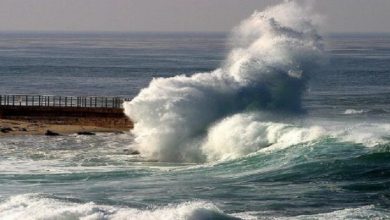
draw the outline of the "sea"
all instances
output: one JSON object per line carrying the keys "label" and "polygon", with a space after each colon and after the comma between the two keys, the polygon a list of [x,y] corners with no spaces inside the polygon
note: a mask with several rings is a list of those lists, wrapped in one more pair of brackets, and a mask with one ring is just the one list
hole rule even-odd
{"label": "sea", "polygon": [[[253,109],[239,115],[233,115],[239,110],[223,111],[224,115],[208,120],[208,126],[194,138],[186,136],[182,138],[176,129],[173,143],[165,140],[165,133],[158,136],[165,145],[159,149],[152,148],[138,155],[128,154],[138,143],[145,144],[143,136],[147,132],[157,132],[151,128],[121,134],[99,133],[94,136],[67,135],[58,137],[36,136],[0,136],[0,219],[188,219],[192,220],[211,219],[390,219],[390,34],[373,33],[365,34],[322,34],[324,55],[320,65],[313,70],[303,89],[300,114],[274,118],[268,114],[280,114],[273,108],[266,109],[266,116],[253,115]],[[0,37],[0,94],[23,94],[89,96],[117,96],[134,100],[125,108],[130,108],[128,115],[136,115],[142,125],[144,115],[132,113],[131,108],[147,98],[156,100],[175,90],[175,94],[191,94],[195,86],[184,80],[197,78],[197,73],[209,73],[226,64],[227,56],[234,46],[229,33],[121,33],[17,32],[1,32]],[[170,105],[181,104],[180,99],[151,106],[144,104],[142,111],[156,111],[160,108],[166,108],[161,114],[153,114],[157,123],[165,122],[168,110],[176,113],[169,120],[207,108],[201,98],[195,98],[199,105],[192,105],[183,113]],[[196,150],[196,158],[190,157],[188,151],[181,153],[181,144],[187,144],[206,136],[206,143]],[[184,117],[180,129],[186,131],[197,123],[197,119],[188,120]],[[209,87],[196,86],[196,94]],[[175,148],[164,149],[170,142]],[[197,95],[189,95],[189,102]],[[258,122],[267,118],[267,124]],[[142,90],[144,95],[135,99]],[[279,83],[269,79],[266,83]],[[148,93],[158,91],[153,97]],[[228,125],[218,125],[219,120]],[[209,91],[210,97],[217,92]],[[220,103],[215,98],[211,103]]]}

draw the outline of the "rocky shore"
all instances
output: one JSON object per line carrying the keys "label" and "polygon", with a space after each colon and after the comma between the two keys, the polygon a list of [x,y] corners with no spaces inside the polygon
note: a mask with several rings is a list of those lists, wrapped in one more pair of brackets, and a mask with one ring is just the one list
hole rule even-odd
{"label": "rocky shore", "polygon": [[22,121],[16,120],[0,119],[0,137],[5,136],[28,135],[48,135],[52,136],[54,134],[62,135],[73,134],[88,135],[92,135],[97,132],[105,132],[120,133],[130,131],[126,128],[109,128],[94,126],[75,125],[57,124],[50,124],[38,121]]}

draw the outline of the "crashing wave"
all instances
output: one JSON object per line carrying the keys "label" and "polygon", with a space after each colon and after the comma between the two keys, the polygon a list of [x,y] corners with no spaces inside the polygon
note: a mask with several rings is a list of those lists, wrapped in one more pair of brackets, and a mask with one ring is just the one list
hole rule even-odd
{"label": "crashing wave", "polygon": [[[209,152],[219,151],[220,146],[213,146],[213,134],[226,133],[221,139],[233,134],[228,130],[215,132],[216,128],[212,128],[218,121],[225,124],[227,117],[243,118],[234,114],[244,114],[249,111],[256,112],[299,112],[301,108],[301,99],[308,78],[322,60],[323,47],[321,38],[317,32],[315,22],[315,16],[311,15],[309,10],[292,1],[289,1],[254,14],[234,29],[232,40],[232,48],[222,66],[214,71],[205,73],[200,73],[189,76],[181,75],[169,78],[159,78],[153,79],[148,87],[141,90],[139,94],[131,101],[125,104],[125,113],[136,123],[133,132],[138,149],[144,156],[162,161],[178,161],[203,162],[216,156],[208,156]],[[235,148],[242,148],[245,153],[267,145],[268,140],[255,140],[262,137],[253,136],[254,140],[237,141]],[[236,126],[250,126],[249,120],[236,121]],[[240,145],[245,142],[254,146]],[[264,126],[257,124],[261,129],[265,130]],[[241,135],[228,138],[241,138]]]}

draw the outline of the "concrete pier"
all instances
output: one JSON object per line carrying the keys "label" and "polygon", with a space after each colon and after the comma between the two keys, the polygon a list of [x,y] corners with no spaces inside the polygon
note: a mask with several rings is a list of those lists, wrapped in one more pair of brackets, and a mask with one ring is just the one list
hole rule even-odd
{"label": "concrete pier", "polygon": [[34,121],[48,124],[69,125],[94,126],[99,127],[119,129],[125,130],[133,128],[133,124],[129,118],[124,114],[123,103],[126,99],[115,97],[74,97],[29,95],[0,95],[0,119],[16,120],[34,122]]}

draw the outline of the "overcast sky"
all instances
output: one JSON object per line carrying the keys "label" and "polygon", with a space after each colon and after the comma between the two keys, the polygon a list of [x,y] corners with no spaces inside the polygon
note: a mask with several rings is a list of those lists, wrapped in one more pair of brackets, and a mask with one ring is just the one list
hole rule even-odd
{"label": "overcast sky", "polygon": [[[256,9],[261,10],[270,5],[277,4],[280,0],[0,0],[0,31],[30,30],[37,31],[158,31],[228,31],[242,20],[250,15]],[[315,10],[326,17],[325,30],[331,32],[390,32],[390,0],[317,0],[314,4]]]}

